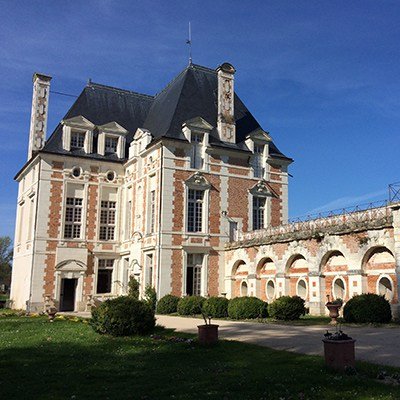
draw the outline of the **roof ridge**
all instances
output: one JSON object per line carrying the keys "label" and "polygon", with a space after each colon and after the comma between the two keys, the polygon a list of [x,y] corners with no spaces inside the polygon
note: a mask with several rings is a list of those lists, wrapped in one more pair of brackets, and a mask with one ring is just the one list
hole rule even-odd
{"label": "roof ridge", "polygon": [[192,64],[191,67],[193,67],[193,68],[201,70],[205,72],[216,74],[216,70],[212,68],[203,66],[198,64]]}
{"label": "roof ridge", "polygon": [[86,86],[87,87],[97,87],[118,92],[120,92],[146,98],[154,99],[155,96],[150,95],[137,92],[125,89],[115,87],[103,84],[93,82],[89,82]]}

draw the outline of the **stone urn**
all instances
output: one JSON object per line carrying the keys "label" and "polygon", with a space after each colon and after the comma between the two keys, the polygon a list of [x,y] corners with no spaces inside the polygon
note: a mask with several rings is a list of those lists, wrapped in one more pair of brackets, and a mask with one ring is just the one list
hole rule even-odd
{"label": "stone urn", "polygon": [[343,340],[332,340],[328,338],[323,339],[324,347],[324,354],[325,362],[326,366],[338,370],[344,370],[349,367],[354,368],[355,366],[355,340],[351,338]]}
{"label": "stone urn", "polygon": [[325,305],[326,307],[329,311],[329,316],[331,319],[331,320],[330,324],[335,325],[337,324],[337,319],[339,316],[339,311],[342,305],[340,303],[328,302]]}
{"label": "stone urn", "polygon": [[218,331],[219,325],[213,324],[205,324],[203,325],[198,325],[198,340],[200,344],[205,345],[212,345],[217,343],[218,341]]}

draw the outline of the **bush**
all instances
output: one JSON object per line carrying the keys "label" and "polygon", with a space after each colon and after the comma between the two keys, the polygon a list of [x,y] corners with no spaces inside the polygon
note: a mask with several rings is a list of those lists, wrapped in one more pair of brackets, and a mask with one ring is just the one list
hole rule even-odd
{"label": "bush", "polygon": [[382,296],[375,294],[362,294],[353,297],[344,305],[343,316],[346,322],[365,323],[387,323],[391,321],[392,317],[390,303]]}
{"label": "bush", "polygon": [[268,306],[269,315],[273,318],[280,320],[294,320],[299,319],[301,315],[304,315],[306,311],[305,306],[305,302],[301,297],[297,296],[283,296],[278,298],[274,301]]}
{"label": "bush", "polygon": [[178,301],[179,303],[180,298],[176,296],[169,294],[167,294],[160,299],[157,304],[157,313],[160,314],[169,314],[176,313],[177,311]]}
{"label": "bush", "polygon": [[154,289],[151,285],[147,285],[145,289],[144,296],[144,300],[150,307],[153,311],[153,313],[155,313],[157,302],[157,294],[155,288]]}
{"label": "bush", "polygon": [[228,316],[233,319],[247,319],[264,318],[268,316],[267,308],[267,304],[261,300],[255,297],[238,297],[229,301],[228,310]]}
{"label": "bush", "polygon": [[204,314],[209,317],[216,318],[224,318],[228,316],[228,307],[229,301],[227,298],[221,297],[211,297],[207,299],[206,299],[203,305],[202,309]]}
{"label": "bush", "polygon": [[144,335],[153,331],[155,326],[155,321],[154,314],[148,304],[128,296],[123,296],[106,301],[92,311],[92,316],[90,323],[95,331],[102,334],[109,334],[115,336]]}
{"label": "bush", "polygon": [[183,315],[194,315],[201,314],[202,308],[202,306],[205,300],[205,298],[200,296],[187,296],[180,299],[177,306],[177,310],[178,314]]}
{"label": "bush", "polygon": [[129,278],[128,287],[128,296],[133,298],[135,299],[139,299],[139,289],[140,285],[138,281],[132,276]]}

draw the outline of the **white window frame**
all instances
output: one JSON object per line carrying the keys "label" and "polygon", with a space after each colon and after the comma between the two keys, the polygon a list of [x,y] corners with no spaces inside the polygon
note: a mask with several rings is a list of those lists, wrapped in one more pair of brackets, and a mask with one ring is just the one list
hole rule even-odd
{"label": "white window frame", "polygon": [[[76,197],[67,197],[66,195],[64,205],[64,211],[62,231],[62,235],[63,239],[72,240],[78,240],[82,239],[82,235],[84,227],[83,221],[84,219],[84,198]],[[68,209],[72,209],[72,221],[67,221]],[[79,225],[79,235],[77,236],[74,235],[74,227]],[[67,226],[71,226],[71,235],[69,238],[66,234]],[[75,221],[76,213],[77,210],[80,210],[79,215],[79,221]],[[68,204],[69,199],[72,199],[73,204]],[[80,204],[76,204],[77,200],[80,200]]]}
{"label": "white window frame", "polygon": [[[253,231],[255,230],[264,229],[266,225],[266,220],[267,214],[266,216],[267,204],[267,198],[263,196],[256,196],[252,195],[251,198],[251,210],[252,208],[251,217],[252,215],[251,226]],[[260,198],[264,200],[264,204],[262,213],[261,213],[263,220],[261,226],[258,221],[258,223],[259,227],[255,228],[255,211],[254,202],[256,198],[258,203]],[[259,205],[257,209],[257,211],[261,209]]]}
{"label": "white window frame", "polygon": [[265,146],[264,144],[254,143],[253,150],[252,165],[253,177],[262,179],[265,177],[266,167],[265,150]]}
{"label": "white window frame", "polygon": [[[100,256],[96,257],[95,269],[96,273],[95,272],[94,293],[97,295],[108,295],[113,293],[114,292],[114,288],[115,276],[117,268],[117,259],[115,258],[103,257]],[[112,271],[111,278],[111,282],[110,287],[111,291],[106,293],[98,293],[98,283],[99,269],[101,269],[99,264],[101,260],[110,261],[108,260],[113,261]],[[105,268],[108,269],[112,269],[110,268]]]}
{"label": "white window frame", "polygon": [[[98,233],[99,241],[112,241],[110,242],[116,241],[117,229],[117,201],[111,200],[100,200],[99,226],[99,231]],[[102,237],[102,228],[105,228],[105,233],[106,231],[105,237]],[[104,214],[106,221],[101,222]],[[108,232],[113,232],[111,239],[110,237],[110,233]],[[114,208],[109,206],[114,205]]]}
{"label": "white window frame", "polygon": [[203,151],[204,153],[204,134],[195,132],[192,132],[191,137],[192,146],[191,150],[190,163],[190,168],[193,169],[200,170],[204,169],[204,167],[205,163]]}
{"label": "white window frame", "polygon": [[[76,129],[72,129],[71,132],[70,142],[70,146],[71,150],[74,149],[83,149],[85,148],[86,136],[86,131]],[[76,143],[77,142],[75,146],[73,143],[77,137]],[[82,143],[80,144],[79,142],[81,141]],[[84,138],[83,139],[83,140],[80,139]]]}

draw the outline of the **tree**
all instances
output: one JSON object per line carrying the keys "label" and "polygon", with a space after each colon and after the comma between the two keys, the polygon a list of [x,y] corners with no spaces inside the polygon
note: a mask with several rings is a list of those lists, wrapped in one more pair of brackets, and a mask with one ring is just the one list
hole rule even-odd
{"label": "tree", "polygon": [[11,238],[7,236],[1,236],[0,239],[0,285],[4,284],[10,287],[11,281],[11,264],[13,255],[12,246],[11,247],[12,242]]}

